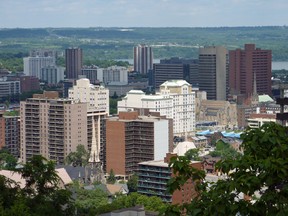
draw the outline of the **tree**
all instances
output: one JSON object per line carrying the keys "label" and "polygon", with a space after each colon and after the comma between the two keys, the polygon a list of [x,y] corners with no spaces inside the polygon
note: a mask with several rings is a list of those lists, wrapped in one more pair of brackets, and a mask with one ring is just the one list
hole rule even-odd
{"label": "tree", "polygon": [[187,160],[202,161],[202,160],[199,156],[199,149],[195,148],[196,149],[189,149],[185,154],[185,156],[189,159]]}
{"label": "tree", "polygon": [[116,181],[116,179],[113,169],[111,169],[109,175],[107,179],[107,183],[110,184],[114,184]]}
{"label": "tree", "polygon": [[17,164],[17,159],[6,149],[4,148],[0,150],[0,169],[2,169],[13,170]]}
{"label": "tree", "polygon": [[60,180],[56,172],[54,164],[52,161],[48,161],[40,155],[35,155],[22,168],[14,172],[19,172],[26,181],[25,186],[22,190],[18,183],[10,180],[0,175],[0,215],[41,215],[45,216],[52,215],[74,215],[74,204],[71,196],[71,192],[65,189],[61,189],[57,186]]}
{"label": "tree", "polygon": [[76,152],[70,152],[66,158],[66,163],[75,166],[80,166],[85,167],[88,163],[89,158],[90,156],[89,152],[85,149],[84,145],[78,145],[76,149]]}
{"label": "tree", "polygon": [[137,192],[138,184],[138,176],[135,174],[133,174],[127,182],[127,186],[129,190],[129,193],[133,192]]}
{"label": "tree", "polygon": [[225,143],[224,141],[220,139],[216,144],[216,150],[209,153],[212,157],[221,157],[222,159],[231,158],[235,158],[240,156],[240,153],[235,150],[229,143]]}
{"label": "tree", "polygon": [[[184,210],[191,215],[284,215],[288,215],[288,163],[286,158],[288,154],[288,128],[274,123],[264,124],[260,129],[247,129],[241,136],[242,140],[243,156],[233,159],[229,158],[221,161],[216,164],[217,169],[222,171],[226,178],[213,183],[208,183],[204,181],[205,175],[201,175],[201,171],[193,170],[184,162],[174,157],[170,165],[178,175],[169,182],[168,187],[170,191],[178,189],[187,179],[192,177],[197,182],[197,189],[200,195],[191,201],[190,205],[184,205],[177,209],[179,213]],[[250,198],[244,199],[244,195]]]}

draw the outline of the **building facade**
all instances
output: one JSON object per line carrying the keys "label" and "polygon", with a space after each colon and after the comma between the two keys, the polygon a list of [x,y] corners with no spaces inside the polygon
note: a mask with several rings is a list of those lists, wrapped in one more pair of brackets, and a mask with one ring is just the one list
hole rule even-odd
{"label": "building facade", "polygon": [[135,112],[120,112],[118,117],[111,117],[106,120],[106,172],[109,173],[111,169],[113,170],[116,175],[126,177],[138,171],[138,163],[143,161],[156,160],[163,157],[168,152],[172,151],[173,145],[173,137],[169,136],[173,134],[171,125],[169,120],[153,116],[140,116],[138,112],[134,111]]}
{"label": "building facade", "polygon": [[151,70],[153,67],[153,56],[152,47],[145,45],[139,45],[134,47],[134,71],[138,72],[141,74],[147,74],[149,70]]}
{"label": "building facade", "polygon": [[65,59],[66,73],[66,77],[64,78],[71,79],[78,79],[78,76],[81,75],[81,71],[83,63],[83,56],[82,49],[80,48],[70,48],[65,50]]}
{"label": "building facade", "polygon": [[61,81],[64,80],[64,71],[65,71],[64,67],[53,66],[49,65],[50,66],[43,67],[41,70],[41,72],[40,77],[41,81],[45,81],[48,84],[57,84]]}
{"label": "building facade", "polygon": [[209,47],[199,48],[199,90],[207,92],[207,100],[226,100],[228,92],[228,59],[227,52],[226,48],[218,46]]}
{"label": "building facade", "polygon": [[153,86],[154,89],[158,89],[161,84],[168,80],[177,80],[181,79],[186,80],[186,81],[194,86],[198,86],[198,60],[194,59],[188,59],[170,58],[172,59],[168,59],[160,60],[160,63],[154,64],[153,65],[152,78],[149,84],[149,85]]}
{"label": "building facade", "polygon": [[2,114],[0,114],[0,150],[3,146],[4,147],[16,158],[18,158],[20,154],[20,116],[6,116]]}
{"label": "building facade", "polygon": [[229,85],[231,94],[236,94],[234,95],[242,94],[250,96],[254,93],[254,89],[255,87],[258,94],[265,94],[272,95],[271,84],[272,70],[271,66],[272,62],[272,50],[264,50],[255,47],[255,44],[245,44],[244,50],[240,49],[233,50],[229,51]]}
{"label": "building facade", "polygon": [[[175,204],[179,204],[190,203],[193,198],[196,197],[197,193],[195,188],[195,184],[191,178],[182,186],[180,190],[176,190],[173,194],[167,193],[167,186],[168,180],[173,177],[173,170],[169,166],[169,162],[171,157],[177,154],[168,154],[165,158],[161,160],[148,161],[139,163],[138,180],[138,193],[150,196],[157,196],[161,198],[165,202]],[[198,169],[203,169],[201,162],[195,162],[191,162],[191,166]]]}
{"label": "building facade", "polygon": [[7,78],[0,78],[0,97],[4,97],[14,95],[20,94],[21,93],[20,90],[20,81],[7,81]]}
{"label": "building facade", "polygon": [[122,100],[118,102],[118,111],[125,111],[132,110],[136,108],[148,109],[152,112],[159,112],[161,116],[165,116],[169,118],[173,119],[173,129],[174,135],[178,135],[183,136],[187,135],[191,133],[195,130],[195,92],[192,91],[192,86],[184,80],[170,80],[160,85],[160,91],[154,95],[145,95],[144,92],[137,90],[133,90],[127,93],[127,95]]}
{"label": "building facade", "polygon": [[126,67],[112,66],[113,67],[104,68],[102,73],[102,80],[100,77],[100,81],[101,81],[106,85],[127,85],[128,83],[128,71]]}
{"label": "building facade", "polygon": [[77,151],[76,150],[77,145],[82,144],[88,149],[87,142],[87,105],[84,103],[76,102],[66,99],[58,99],[58,92],[44,92],[44,94],[35,95],[25,101],[21,101],[20,106],[20,117],[21,121],[20,125],[21,129],[20,135],[21,139],[20,146],[20,158],[24,163],[34,155],[40,154],[50,160],[54,161],[58,164],[63,164],[66,157],[69,153]]}
{"label": "building facade", "polygon": [[51,66],[55,66],[56,65],[56,61],[55,57],[42,57],[36,56],[38,57],[27,57],[23,58],[24,66],[24,74],[30,76],[34,76],[40,79],[41,75],[41,69],[44,67],[51,65]]}

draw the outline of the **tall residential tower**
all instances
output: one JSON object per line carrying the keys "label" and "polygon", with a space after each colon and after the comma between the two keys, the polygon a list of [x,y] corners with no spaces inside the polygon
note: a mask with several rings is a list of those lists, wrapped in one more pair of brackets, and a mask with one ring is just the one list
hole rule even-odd
{"label": "tall residential tower", "polygon": [[83,58],[82,49],[80,48],[70,48],[65,50],[65,55],[66,73],[66,78],[69,79],[78,79],[78,75],[81,75],[81,71],[83,62]]}
{"label": "tall residential tower", "polygon": [[134,47],[134,71],[136,71],[140,73],[141,74],[147,74],[148,72],[149,69],[150,71],[153,67],[153,54],[152,49],[150,46],[144,45],[139,45]]}

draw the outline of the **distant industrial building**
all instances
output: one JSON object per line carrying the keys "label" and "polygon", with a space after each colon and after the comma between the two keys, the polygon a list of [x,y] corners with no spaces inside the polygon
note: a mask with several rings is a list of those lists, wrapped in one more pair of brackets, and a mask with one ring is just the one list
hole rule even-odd
{"label": "distant industrial building", "polygon": [[166,119],[150,115],[151,116],[140,116],[137,111],[132,112],[120,112],[118,117],[111,117],[106,119],[106,172],[108,173],[112,169],[117,176],[127,177],[138,171],[138,163],[143,161],[156,160],[163,158],[167,152],[172,151],[173,145],[173,140],[172,133],[173,135],[171,120]]}
{"label": "distant industrial building", "polygon": [[147,74],[149,70],[151,70],[153,67],[153,56],[152,47],[145,45],[139,45],[134,47],[134,71],[135,71],[141,74]]}
{"label": "distant industrial building", "polygon": [[266,94],[271,95],[271,83],[272,71],[271,67],[272,59],[272,50],[264,50],[255,47],[255,44],[245,44],[244,50],[240,49],[233,50],[229,51],[229,81],[230,93],[236,95],[242,94],[247,96],[251,96],[254,92],[253,92],[256,87],[256,93],[261,94]]}
{"label": "distant industrial building", "polygon": [[153,70],[151,70],[151,77],[149,81],[149,85],[154,87],[154,89],[158,89],[161,84],[168,80],[185,80],[193,86],[198,86],[199,81],[198,78],[199,77],[198,70],[198,60],[194,59],[188,59],[170,58],[172,59],[168,59],[160,60],[160,63],[154,64],[153,65]]}
{"label": "distant industrial building", "polygon": [[228,54],[226,48],[218,46],[199,48],[199,90],[207,92],[207,100],[226,100],[228,93]]}
{"label": "distant industrial building", "polygon": [[78,79],[78,76],[81,75],[81,71],[83,63],[83,53],[81,48],[70,48],[65,50],[65,57],[66,75],[65,79]]}

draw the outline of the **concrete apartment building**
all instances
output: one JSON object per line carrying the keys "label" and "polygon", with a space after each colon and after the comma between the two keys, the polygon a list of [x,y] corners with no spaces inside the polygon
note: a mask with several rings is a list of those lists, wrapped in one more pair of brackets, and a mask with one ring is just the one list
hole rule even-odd
{"label": "concrete apartment building", "polygon": [[173,147],[173,131],[170,120],[150,115],[151,116],[140,116],[135,110],[130,112],[120,112],[118,117],[111,117],[106,119],[106,172],[108,173],[112,168],[115,174],[115,175],[124,177],[124,178],[138,171],[138,162],[153,160],[157,160],[164,157],[167,152],[171,152]]}
{"label": "concrete apartment building", "polygon": [[64,73],[65,69],[66,68],[53,65],[48,65],[50,66],[46,66],[41,69],[40,77],[41,81],[45,81],[48,84],[57,84],[61,81],[64,80]]}
{"label": "concrete apartment building", "polygon": [[138,72],[141,74],[147,74],[149,70],[151,70],[153,67],[153,56],[152,47],[145,45],[141,44],[143,45],[138,45],[134,47],[134,71]]}
{"label": "concrete apartment building", "polygon": [[228,53],[226,48],[218,46],[199,48],[199,78],[198,76],[199,83],[199,87],[200,91],[207,91],[207,100],[226,100],[228,92],[227,93],[228,85]]}
{"label": "concrete apartment building", "polygon": [[[174,174],[172,170],[168,165],[171,157],[177,154],[168,154],[165,158],[161,160],[156,160],[143,162],[139,163],[138,178],[139,176],[138,183],[138,193],[150,196],[157,196],[161,198],[165,202],[175,204],[179,204],[190,203],[193,198],[196,197],[197,193],[195,189],[195,184],[192,179],[188,180],[181,188],[180,190],[176,190],[172,195],[167,192],[167,184],[168,180],[172,178]],[[198,169],[203,169],[201,161],[194,161],[196,162],[191,162],[191,166]]]}
{"label": "concrete apartment building", "polygon": [[118,112],[122,111],[126,111],[136,109],[148,109],[152,112],[159,112],[161,116],[166,116],[166,118],[173,119],[173,129],[174,135],[184,136],[192,133],[195,129],[195,93],[192,89],[192,86],[184,80],[170,80],[160,85],[160,91],[155,94],[157,95],[145,95],[144,92],[137,90],[131,90],[122,100],[118,102]]}
{"label": "concrete apartment building", "polygon": [[58,99],[58,92],[45,92],[42,94],[37,94],[33,95],[33,98],[30,98],[25,101],[21,101],[20,106],[20,117],[21,121],[20,126],[21,130],[20,135],[21,138],[20,147],[21,152],[20,157],[24,163],[34,155],[40,154],[50,160],[54,161],[58,164],[63,164],[66,156],[71,152],[77,151],[76,150],[77,145],[82,144],[87,148],[87,104],[73,101],[68,99]]}
{"label": "concrete apartment building", "polygon": [[69,99],[75,101],[81,102],[86,104],[87,108],[87,134],[88,148],[90,151],[91,156],[88,162],[104,163],[105,159],[104,132],[105,134],[104,127],[104,120],[109,114],[109,90],[102,86],[90,84],[89,79],[83,78],[76,81],[76,85],[69,89]]}
{"label": "concrete apartment building", "polygon": [[20,116],[5,116],[2,112],[2,115],[0,112],[0,149],[4,147],[16,158],[18,158],[20,154]]}
{"label": "concrete apartment building", "polygon": [[66,79],[78,79],[78,76],[81,75],[81,71],[83,64],[83,53],[81,48],[70,48],[65,50],[65,57],[66,75]]}
{"label": "concrete apartment building", "polygon": [[41,79],[41,69],[49,65],[54,66],[56,65],[56,61],[55,57],[43,57],[38,56],[34,57],[27,57],[23,58],[24,66],[24,74],[28,76],[34,76],[40,79]]}
{"label": "concrete apartment building", "polygon": [[231,94],[237,95],[242,94],[248,96],[252,96],[255,87],[258,94],[265,94],[272,95],[271,84],[272,70],[271,66],[272,62],[272,50],[263,50],[259,48],[256,48],[255,44],[245,44],[244,49],[238,49],[229,51],[229,85]]}
{"label": "concrete apartment building", "polygon": [[188,59],[170,58],[172,59],[168,59],[160,60],[160,63],[154,64],[153,65],[153,73],[151,76],[151,80],[149,80],[149,85],[154,87],[152,88],[156,89],[159,89],[159,86],[163,83],[168,80],[185,80],[193,86],[198,86],[198,60],[194,59]]}
{"label": "concrete apartment building", "polygon": [[3,97],[11,95],[16,95],[21,93],[20,90],[20,81],[7,81],[7,77],[2,77],[4,78],[0,78],[0,97]]}

